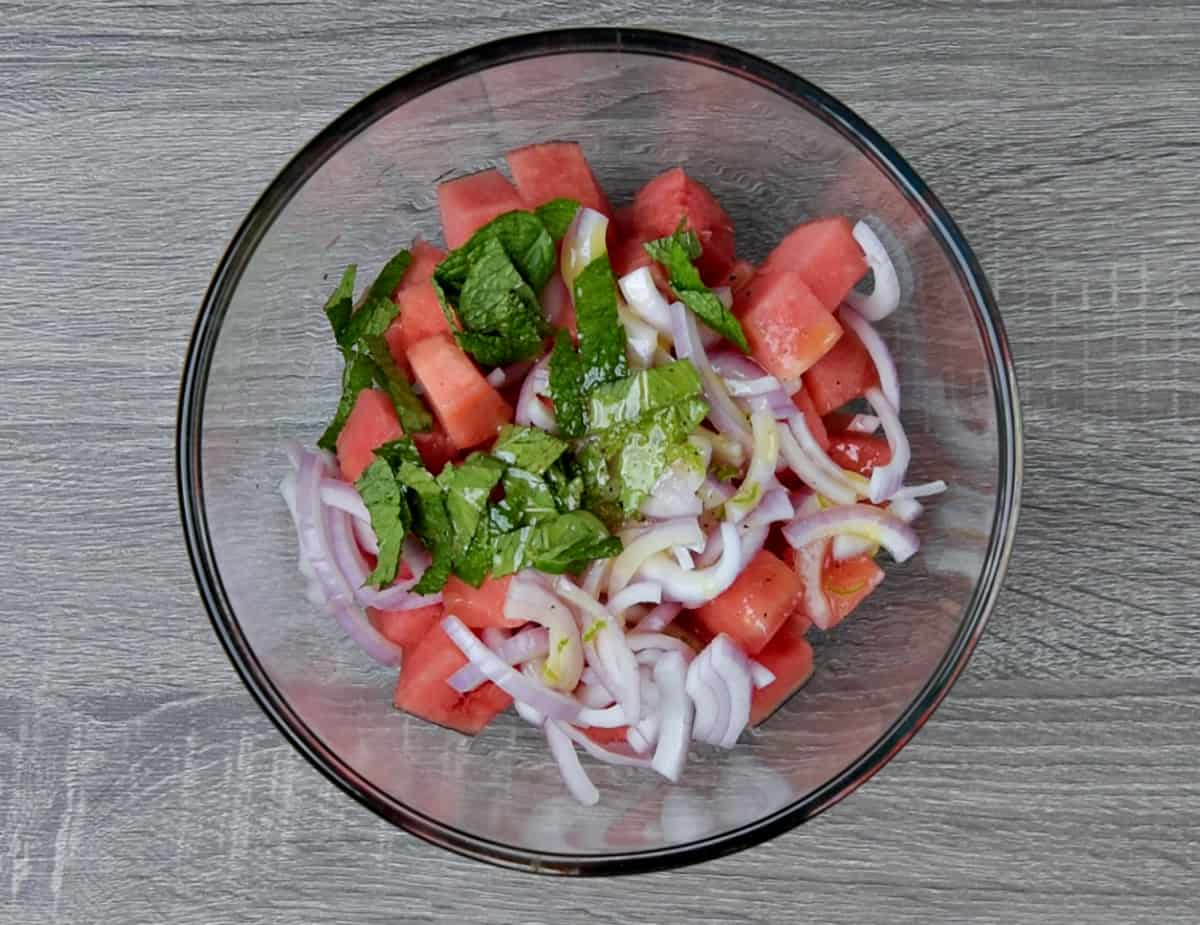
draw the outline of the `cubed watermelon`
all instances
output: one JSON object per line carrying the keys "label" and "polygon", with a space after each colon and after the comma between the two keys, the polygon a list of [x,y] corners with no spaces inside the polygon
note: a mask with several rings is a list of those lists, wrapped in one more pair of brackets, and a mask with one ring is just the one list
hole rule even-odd
{"label": "cubed watermelon", "polygon": [[470,448],[494,439],[499,429],[513,418],[513,410],[448,334],[427,337],[410,347],[407,355],[416,378],[424,390],[426,399],[452,444],[459,450]]}
{"label": "cubed watermelon", "polygon": [[431,278],[436,267],[445,258],[445,252],[434,245],[417,237],[412,243],[410,250],[412,260],[393,296],[394,299],[401,290],[426,282]]}
{"label": "cubed watermelon", "polygon": [[515,185],[527,208],[531,209],[557,198],[567,198],[579,201],[581,205],[611,216],[612,210],[608,200],[598,183],[579,144],[574,142],[552,142],[530,145],[510,151],[506,157]]}
{"label": "cubed watermelon", "polygon": [[730,287],[735,300],[751,282],[756,273],[756,268],[750,262],[738,259],[733,265],[723,284]]}
{"label": "cubed watermelon", "polygon": [[827,449],[830,441],[823,419],[817,412],[814,404],[806,389],[802,387],[792,395],[793,404],[802,412],[807,427],[814,439],[822,449]]}
{"label": "cubed watermelon", "polygon": [[446,464],[456,459],[457,454],[444,430],[436,427],[432,431],[412,434],[412,438],[416,448],[426,468],[436,475],[443,469]]}
{"label": "cubed watermelon", "polygon": [[670,235],[676,230],[682,219],[686,219],[686,226],[696,233],[702,248],[702,254],[697,265],[706,284],[716,286],[724,283],[735,261],[735,241],[732,221],[706,186],[687,175],[682,168],[676,167],[649,181],[637,194],[633,203],[633,223],[645,241]]}
{"label": "cubed watermelon", "polygon": [[863,251],[853,236],[851,223],[845,217],[832,217],[802,224],[789,233],[771,253],[763,264],[761,272],[767,274],[785,270],[796,271],[829,311],[835,311],[848,293],[866,273],[868,268]]}
{"label": "cubed watermelon", "polygon": [[386,393],[377,389],[365,389],[358,394],[354,405],[336,441],[336,453],[343,479],[353,483],[374,460],[374,449],[403,435],[392,401]]}
{"label": "cubed watermelon", "polygon": [[758,662],[773,672],[775,679],[771,684],[752,693],[750,719],[751,725],[758,725],[767,719],[806,683],[813,673],[814,654],[811,646],[805,637],[806,621],[793,619],[787,621],[756,656]]}
{"label": "cubed watermelon", "polygon": [[873,363],[865,348],[853,331],[847,330],[834,346],[804,374],[804,385],[818,413],[823,416],[864,394],[867,389],[878,384],[878,377]]}
{"label": "cubed watermelon", "polygon": [[477,230],[501,214],[526,208],[519,194],[507,179],[495,169],[491,169],[439,184],[437,192],[446,245],[452,249],[459,247]]}
{"label": "cubed watermelon", "polygon": [[389,350],[394,360],[404,368],[409,368],[408,352],[411,346],[430,336],[449,332],[450,328],[431,281],[427,279],[414,285],[402,287],[396,297],[399,307],[399,312],[385,333]]}
{"label": "cubed watermelon", "polygon": [[756,275],[752,282],[741,291],[735,310],[739,317],[754,359],[768,372],[780,379],[791,380],[796,379],[830,351],[842,335],[842,327],[796,272],[784,271],[765,275]]}
{"label": "cubed watermelon", "polygon": [[525,621],[505,619],[504,608],[512,576],[500,578],[486,578],[478,589],[454,576],[450,576],[443,590],[443,602],[447,612],[459,618],[466,625],[475,628],[520,626]]}
{"label": "cubed watermelon", "polygon": [[842,433],[831,438],[828,447],[829,456],[840,467],[869,477],[877,466],[886,466],[891,460],[891,449],[886,439],[880,436],[857,433]]}
{"label": "cubed watermelon", "polygon": [[885,573],[871,556],[865,555],[839,562],[827,558],[822,571],[822,588],[831,611],[827,616],[804,613],[822,630],[829,630],[841,622],[865,600],[883,580]]}
{"label": "cubed watermelon", "polygon": [[380,634],[403,649],[418,644],[434,623],[442,618],[445,610],[440,603],[402,611],[382,610],[368,607],[367,613],[371,623]]}
{"label": "cubed watermelon", "polygon": [[512,705],[512,698],[489,681],[467,694],[460,694],[447,683],[448,678],[467,663],[467,659],[438,623],[434,623],[413,650],[406,653],[394,696],[394,703],[397,708],[416,716],[469,735],[477,734],[498,714]]}
{"label": "cubed watermelon", "polygon": [[713,635],[724,633],[752,656],[760,651],[795,609],[803,585],[794,570],[768,551],[762,550],[750,562],[729,589],[695,610],[693,618],[697,625]]}

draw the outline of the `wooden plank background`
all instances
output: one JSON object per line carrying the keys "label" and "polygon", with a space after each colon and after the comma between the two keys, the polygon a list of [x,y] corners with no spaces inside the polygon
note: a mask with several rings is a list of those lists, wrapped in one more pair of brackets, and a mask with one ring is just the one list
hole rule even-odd
{"label": "wooden plank background", "polygon": [[[56,3],[0,1],[0,576],[0,920],[17,923],[538,922],[1114,923],[1196,921],[1200,916],[1200,576],[1196,575],[1200,466],[1200,283],[1200,9],[1186,3],[843,3],[449,0],[443,3],[263,2],[256,0]],[[882,775],[814,823],[757,849],[693,869],[623,880],[567,882],[517,875],[461,859],[393,830],[335,790],[284,743],[236,679],[201,612],[178,529],[172,463],[176,385],[195,309],[218,257],[249,204],[295,149],[365,92],[433,56],[516,31],[582,24],[652,25],[731,42],[800,72],[850,103],[908,155],[960,221],[994,282],[1012,341],[1026,409],[1027,463],[1022,528],[1005,593],[969,670],[934,720]]]}

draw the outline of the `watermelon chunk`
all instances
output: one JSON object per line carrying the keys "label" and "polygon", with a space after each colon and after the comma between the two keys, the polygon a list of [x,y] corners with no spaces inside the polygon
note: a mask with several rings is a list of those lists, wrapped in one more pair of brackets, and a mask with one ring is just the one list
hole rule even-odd
{"label": "watermelon chunk", "polygon": [[866,274],[868,267],[861,248],[853,236],[851,223],[845,217],[832,217],[802,224],[789,233],[768,256],[762,267],[761,273],[768,274],[785,270],[797,272],[828,310],[835,311],[852,288]]}
{"label": "watermelon chunk", "polygon": [[512,576],[500,578],[486,578],[478,589],[473,587],[456,576],[450,576],[443,590],[443,603],[448,613],[456,616],[468,626],[474,628],[499,627],[515,627],[523,624],[523,620],[509,620],[504,617],[504,607]]}
{"label": "watermelon chunk", "polygon": [[444,616],[444,608],[440,603],[403,611],[382,610],[369,607],[367,611],[370,622],[380,634],[403,649],[416,645],[426,634],[432,625]]}
{"label": "watermelon chunk", "polygon": [[409,362],[407,356],[409,349],[415,344],[433,335],[450,332],[450,328],[431,281],[426,280],[414,285],[402,287],[396,298],[399,305],[399,312],[385,333],[389,351],[398,364],[408,369]]}
{"label": "watermelon chunk", "polygon": [[766,687],[753,691],[751,702],[750,725],[758,725],[767,719],[808,681],[813,672],[814,653],[812,647],[805,637],[807,622],[802,619],[792,619],[787,621],[757,655],[756,660],[774,673],[776,680]]}
{"label": "watermelon chunk", "polygon": [[891,449],[884,437],[858,433],[845,433],[834,436],[827,447],[831,459],[842,468],[869,477],[877,466],[887,465],[891,459]]}
{"label": "watermelon chunk", "polygon": [[722,285],[729,286],[735,298],[749,285],[756,273],[756,268],[750,262],[743,260],[736,260]]}
{"label": "watermelon chunk", "polygon": [[526,208],[520,195],[508,180],[494,168],[439,184],[437,192],[446,245],[452,249],[459,247],[477,230],[501,214]]}
{"label": "watermelon chunk", "polygon": [[680,167],[669,170],[648,182],[635,196],[632,209],[633,224],[645,241],[671,235],[685,218],[686,226],[696,234],[702,247],[702,255],[696,264],[706,285],[722,285],[732,268],[735,258],[735,241],[732,221],[706,186],[688,176]]}
{"label": "watermelon chunk", "polygon": [[426,338],[411,346],[407,355],[415,376],[425,392],[425,397],[453,446],[460,450],[466,449],[494,439],[501,426],[512,421],[514,411],[487,381],[471,360],[447,334],[440,334]]}
{"label": "watermelon chunk", "polygon": [[531,209],[557,198],[576,199],[583,206],[611,216],[613,209],[598,183],[578,142],[552,142],[530,145],[510,151],[506,157],[515,185],[527,208]]}
{"label": "watermelon chunk", "polygon": [[446,433],[442,430],[436,428],[430,432],[416,433],[412,435],[413,442],[426,468],[436,475],[450,462],[456,460],[456,453]]}
{"label": "watermelon chunk", "polygon": [[842,335],[842,327],[796,272],[784,271],[765,275],[759,274],[740,294],[739,304],[735,305],[754,359],[768,372],[782,380],[796,379],[830,351]]}
{"label": "watermelon chunk", "polygon": [[705,631],[714,635],[724,632],[749,655],[754,655],[762,649],[794,610],[802,590],[802,584],[795,571],[767,550],[762,550],[751,561],[729,589],[695,610],[693,619]]}
{"label": "watermelon chunk", "polygon": [[374,450],[384,443],[397,439],[403,435],[392,401],[386,393],[377,389],[366,389],[359,392],[354,405],[336,441],[336,454],[343,479],[353,483],[374,460]]}
{"label": "watermelon chunk", "polygon": [[412,260],[393,296],[394,300],[401,290],[423,283],[431,279],[436,266],[445,258],[445,252],[434,245],[419,238],[415,238],[410,247]]}
{"label": "watermelon chunk", "polygon": [[805,613],[822,630],[832,629],[857,608],[875,589],[883,580],[885,573],[871,556],[864,555],[840,562],[827,558],[822,571],[822,588],[830,608],[829,618],[818,617]]}
{"label": "watermelon chunk", "polygon": [[847,330],[834,346],[804,374],[804,386],[812,400],[818,414],[823,416],[864,394],[867,389],[878,384],[878,377],[873,363],[865,348],[853,331]]}
{"label": "watermelon chunk", "polygon": [[823,418],[817,413],[814,403],[802,385],[799,390],[792,395],[793,404],[800,410],[804,417],[805,423],[814,439],[822,449],[828,449],[830,440]]}
{"label": "watermelon chunk", "polygon": [[511,706],[512,698],[489,681],[467,694],[460,694],[446,683],[448,678],[467,663],[467,659],[444,631],[439,623],[434,623],[413,650],[406,655],[394,695],[394,705],[403,711],[468,735],[478,734],[497,714]]}

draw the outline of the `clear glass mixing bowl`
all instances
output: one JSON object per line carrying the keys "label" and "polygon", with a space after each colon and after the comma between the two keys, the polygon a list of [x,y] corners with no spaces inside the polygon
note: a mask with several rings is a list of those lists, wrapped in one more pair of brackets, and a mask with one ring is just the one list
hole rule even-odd
{"label": "clear glass mixing bowl", "polygon": [[[980,268],[955,224],[917,175],[882,138],[843,104],[788,71],[731,48],[680,36],[638,30],[592,29],[525,35],[470,49],[409,73],[361,101],[316,137],[288,164],[251,210],[216,272],[195,326],[180,397],[177,458],[184,530],[204,603],[235,667],[269,716],[313,764],[351,795],[394,824],[447,848],[492,862],[543,871],[586,874],[632,872],[690,863],[752,845],[803,822],[848,794],[889,760],[931,714],[969,658],[995,600],[1014,531],[1021,467],[1018,397],[1000,318]],[[282,448],[288,440],[313,443],[336,403],[340,366],[320,306],[344,265],[356,261],[369,273],[416,234],[440,239],[435,184],[448,175],[499,165],[509,148],[550,139],[580,140],[608,195],[620,203],[648,178],[677,164],[710,186],[736,222],[739,254],[759,260],[784,230],[825,213],[875,217],[888,231],[906,296],[900,310],[881,326],[901,367],[905,423],[913,445],[912,480],[944,478],[953,488],[928,506],[919,556],[898,568],[855,616],[816,644],[816,673],[800,694],[732,751],[697,750],[677,787],[643,771],[587,765],[603,795],[599,806],[583,808],[568,797],[538,731],[507,714],[473,740],[399,713],[390,706],[394,672],[371,663],[305,596],[297,575],[295,535],[276,487],[287,465]]]}

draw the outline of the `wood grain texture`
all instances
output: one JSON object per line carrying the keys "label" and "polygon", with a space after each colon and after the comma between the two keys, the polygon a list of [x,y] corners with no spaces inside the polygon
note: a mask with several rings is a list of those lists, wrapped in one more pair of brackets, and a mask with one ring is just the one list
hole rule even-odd
{"label": "wood grain texture", "polygon": [[[774,923],[803,916],[831,923],[1190,923],[1200,916],[1195,880],[1200,853],[1200,581],[1194,568],[1200,531],[1200,338],[1197,334],[1200,170],[1200,11],[1181,3],[976,4],[697,2],[676,13],[642,0],[408,3],[276,2],[49,3],[0,1],[0,379],[6,413],[0,419],[0,574],[0,920],[17,923],[552,922]],[[850,103],[914,162],[964,227],[994,282],[1017,358],[1027,426],[1026,488],[1021,531],[1005,593],[971,666],[933,722],[874,782],[814,823],[760,848],[693,869],[623,881],[549,882],[464,861],[394,830],[340,794],[288,747],[237,682],[200,608],[179,534],[171,459],[177,381],[192,319],[211,270],[248,205],[294,150],[362,94],[416,64],[471,43],[533,28],[597,23],[651,25],[729,41],[795,69]]]}

